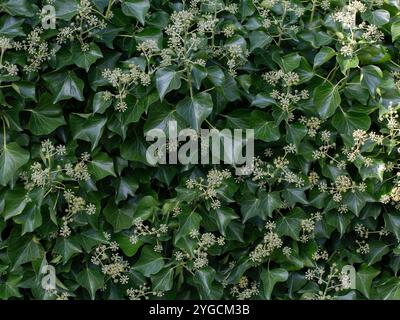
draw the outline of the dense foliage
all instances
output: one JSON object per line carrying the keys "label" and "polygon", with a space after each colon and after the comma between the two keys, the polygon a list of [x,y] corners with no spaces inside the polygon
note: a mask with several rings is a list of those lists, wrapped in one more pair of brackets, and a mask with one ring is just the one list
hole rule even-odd
{"label": "dense foliage", "polygon": [[[397,113],[400,107],[400,2],[396,0],[207,0],[177,1],[159,0],[0,0],[0,8],[0,276],[0,299],[20,298],[45,299],[400,299],[400,162],[400,124]],[[253,171],[238,177],[230,165],[152,165],[147,162],[145,133],[154,128],[167,129],[167,121],[176,120],[179,128],[255,129],[255,156]],[[56,289],[42,285],[51,265],[56,269]],[[345,270],[344,266],[355,267],[355,282]],[[47,22],[52,7],[57,17]]]}

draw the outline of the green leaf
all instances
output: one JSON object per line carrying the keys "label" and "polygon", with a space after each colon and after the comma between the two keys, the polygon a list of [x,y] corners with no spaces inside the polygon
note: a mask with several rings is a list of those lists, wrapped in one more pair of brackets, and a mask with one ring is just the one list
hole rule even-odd
{"label": "green leaf", "polygon": [[27,81],[19,81],[17,82],[13,82],[11,85],[14,90],[22,97],[26,99],[30,99],[36,102],[37,102],[36,97],[36,88],[34,83]]}
{"label": "green leaf", "polygon": [[139,272],[145,276],[148,277],[159,272],[163,268],[164,264],[164,259],[159,253],[155,252],[153,246],[147,245],[142,248],[139,260],[133,265],[132,269]]}
{"label": "green leaf", "polygon": [[199,93],[192,98],[188,97],[178,102],[176,109],[178,113],[187,121],[194,130],[199,131],[202,123],[211,113],[213,109],[213,104],[211,96],[209,93]]}
{"label": "green leaf", "polygon": [[13,268],[35,260],[39,259],[43,257],[44,251],[38,239],[34,235],[30,234],[21,236],[15,229],[10,237],[7,251],[8,256],[12,264]]}
{"label": "green leaf", "polygon": [[349,215],[343,214],[339,212],[330,212],[327,216],[326,218],[327,224],[332,226],[336,228],[339,232],[340,233],[340,237],[342,237],[345,235],[347,227],[351,224],[351,219]]}
{"label": "green leaf", "polygon": [[78,0],[58,0],[54,2],[54,6],[56,14],[56,18],[59,19],[63,20],[68,21],[75,16],[78,11]]}
{"label": "green leaf", "polygon": [[11,298],[21,298],[22,296],[20,292],[19,293],[18,285],[24,276],[20,274],[10,274],[7,276],[7,280],[1,283],[0,284],[0,299],[3,300],[7,300]]}
{"label": "green leaf", "polygon": [[180,88],[181,84],[180,76],[179,75],[176,71],[166,68],[161,68],[156,71],[155,75],[156,85],[159,95],[161,101],[162,101],[167,93],[173,90],[176,90]]}
{"label": "green leaf", "polygon": [[386,254],[390,252],[389,245],[379,240],[371,240],[373,241],[369,241],[369,246],[370,250],[366,257],[368,264],[368,266],[370,266],[382,260],[382,259]]}
{"label": "green leaf", "polygon": [[288,204],[295,205],[296,203],[300,203],[304,205],[307,205],[308,203],[304,190],[300,188],[296,189],[292,188],[286,188],[283,193],[283,197],[290,203]]}
{"label": "green leaf", "polygon": [[369,10],[362,14],[362,17],[367,20],[371,24],[378,26],[382,26],[390,22],[390,14],[387,10],[381,9],[377,9],[379,10],[369,11]]}
{"label": "green leaf", "polygon": [[262,31],[253,31],[249,34],[250,46],[250,50],[251,52],[258,48],[263,48],[272,42],[272,38],[269,35]]}
{"label": "green leaf", "polygon": [[331,83],[325,83],[315,88],[313,96],[314,102],[317,108],[318,114],[324,119],[331,117],[335,112],[337,108],[341,102],[341,98],[336,86],[335,88]]}
{"label": "green leaf", "polygon": [[297,208],[294,209],[294,210],[287,215],[283,216],[281,216],[276,222],[277,229],[276,227],[276,229],[278,234],[282,236],[288,236],[297,241],[299,240],[299,235],[301,231],[301,221],[305,218],[305,214],[304,213],[301,209]]}
{"label": "green leaf", "polygon": [[72,134],[74,139],[80,139],[91,143],[92,147],[91,149],[94,150],[98,144],[103,133],[107,120],[108,119],[99,115],[83,114],[74,114],[70,116],[70,126]]}
{"label": "green leaf", "polygon": [[265,299],[269,300],[271,299],[273,290],[277,282],[285,282],[288,278],[289,274],[288,273],[285,269],[280,268],[276,268],[276,269],[269,270],[265,270],[265,269],[261,272],[260,276],[262,283],[263,294]]}
{"label": "green leaf", "polygon": [[285,72],[289,72],[294,70],[298,68],[300,64],[301,58],[301,56],[296,52],[294,52],[282,57],[281,62],[283,68]]}
{"label": "green leaf", "polygon": [[73,47],[72,50],[72,59],[75,64],[79,67],[85,69],[87,73],[88,72],[90,68],[90,66],[94,63],[99,59],[103,57],[102,53],[100,49],[96,44],[92,42],[87,50],[83,51],[82,52],[81,45],[80,45],[76,43]]}
{"label": "green leaf", "polygon": [[388,279],[376,288],[379,296],[379,299],[384,300],[400,300],[400,279],[397,277],[393,277],[389,279]]}
{"label": "green leaf", "polygon": [[239,216],[236,214],[234,210],[228,207],[222,207],[214,210],[216,211],[211,213],[214,215],[215,213],[215,220],[217,224],[219,230],[222,235],[225,236],[226,234],[226,230],[229,224],[234,220],[239,219]]}
{"label": "green leaf", "polygon": [[116,239],[120,248],[126,256],[131,257],[135,255],[138,250],[143,244],[143,242],[139,241],[134,244],[133,245],[130,241],[130,237],[129,236],[122,233],[120,233],[116,235]]}
{"label": "green leaf", "polygon": [[40,206],[37,205],[32,203],[28,203],[23,213],[13,218],[14,222],[22,225],[22,228],[21,235],[32,232],[36,229],[42,225],[42,218]]}
{"label": "green leaf", "polygon": [[362,293],[367,299],[371,299],[371,291],[372,283],[373,279],[382,271],[377,270],[373,268],[363,264],[359,270],[357,271],[356,278],[356,289]]}
{"label": "green leaf", "polygon": [[171,290],[173,286],[174,269],[173,268],[169,268],[161,271],[155,275],[151,276],[152,288],[153,291],[161,291],[165,292]]}
{"label": "green leaf", "polygon": [[150,2],[147,0],[126,0],[124,1],[123,1],[121,6],[122,10],[123,13],[127,16],[136,17],[143,26],[145,23],[145,17],[150,7]]}
{"label": "green leaf", "polygon": [[361,210],[366,204],[367,197],[361,192],[360,191],[357,191],[353,192],[347,192],[345,196],[343,198],[343,203],[346,204],[349,209],[357,216],[358,216]]}
{"label": "green leaf", "polygon": [[178,216],[179,224],[179,229],[175,234],[174,241],[174,245],[179,248],[188,252],[193,253],[194,248],[197,242],[188,235],[193,229],[198,231],[200,226],[200,222],[202,221],[202,217],[194,210],[189,212],[183,212]]}
{"label": "green leaf", "polygon": [[112,103],[112,99],[106,100],[103,98],[105,93],[103,90],[102,92],[98,92],[94,95],[92,105],[93,113],[98,113],[102,114],[103,113],[110,107]]}
{"label": "green leaf", "polygon": [[6,1],[2,1],[0,5],[1,8],[6,12],[12,16],[14,16],[33,17],[35,11],[33,3],[27,0],[10,0]]}
{"label": "green leaf", "polygon": [[0,18],[0,35],[7,37],[11,37],[24,36],[25,34],[22,29],[21,27],[25,19],[13,17],[6,15],[5,15]]}
{"label": "green leaf", "polygon": [[360,129],[367,131],[370,127],[371,123],[370,117],[364,113],[360,113],[350,112],[348,113],[340,111],[335,114],[332,119],[332,125],[337,129],[339,133],[349,135],[351,138],[353,131]]}
{"label": "green leaf", "polygon": [[400,216],[396,214],[386,213],[384,213],[383,218],[384,216],[385,225],[385,229],[393,233],[396,237],[397,241],[400,241]]}
{"label": "green leaf", "polygon": [[79,101],[84,101],[83,90],[84,86],[84,82],[76,76],[76,74],[72,71],[65,72],[58,72],[45,75],[43,77],[47,84],[54,97],[53,102],[54,104],[60,101],[64,100],[68,100],[74,98]]}
{"label": "green leaf", "polygon": [[329,47],[324,47],[315,55],[314,60],[313,67],[315,68],[321,66],[335,56],[336,54],[335,50]]}
{"label": "green leaf", "polygon": [[391,28],[391,32],[392,40],[393,42],[397,40],[400,36],[400,20],[392,23]]}
{"label": "green leaf", "polygon": [[28,151],[22,148],[16,143],[12,142],[4,145],[2,150],[0,154],[0,184],[4,186],[16,175],[18,170],[28,162],[30,155]]}
{"label": "green leaf", "polygon": [[114,202],[109,202],[103,211],[104,215],[106,219],[114,228],[114,232],[118,232],[122,230],[130,228],[134,222],[134,211],[131,205],[126,204],[120,208],[115,205]]}
{"label": "green leaf", "polygon": [[62,256],[63,260],[63,264],[65,264],[69,261],[71,257],[77,254],[82,252],[79,241],[76,237],[71,237],[67,238],[61,237],[62,238],[58,238],[54,247],[53,252]]}
{"label": "green leaf", "polygon": [[50,95],[44,94],[40,99],[37,107],[30,110],[31,114],[29,121],[29,129],[33,134],[38,135],[45,135],[49,134],[59,127],[66,124],[61,107],[52,103],[52,99]]}
{"label": "green leaf", "polygon": [[282,205],[282,201],[281,201],[279,192],[277,191],[267,193],[263,191],[259,193],[259,197],[244,198],[241,203],[241,211],[243,218],[243,222],[245,222],[250,218],[258,216],[264,220],[268,217],[272,217],[273,210],[280,208]]}
{"label": "green leaf", "polygon": [[254,130],[254,135],[255,139],[258,139],[266,142],[270,142],[279,140],[280,134],[279,127],[272,121],[266,121],[266,113],[262,111],[258,110],[254,110],[251,114],[250,120],[250,125]]}
{"label": "green leaf", "polygon": [[359,64],[359,60],[357,55],[355,55],[351,57],[349,57],[341,55],[337,55],[336,59],[339,64],[340,68],[341,71],[343,75],[346,75],[348,71],[349,70],[353,68],[357,68]]}
{"label": "green leaf", "polygon": [[361,69],[361,83],[363,87],[367,88],[372,96],[374,96],[378,87],[381,84],[383,75],[382,70],[378,67],[373,65],[369,65],[362,68]]}
{"label": "green leaf", "polygon": [[92,300],[94,300],[96,296],[96,291],[104,287],[104,277],[100,272],[99,270],[86,268],[87,269],[82,270],[77,276],[77,282],[84,288],[88,291]]}
{"label": "green leaf", "polygon": [[218,286],[213,284],[214,279],[216,274],[215,270],[207,266],[207,267],[197,270],[193,278],[193,281],[197,288],[199,293],[200,299],[214,300],[219,299],[222,295],[222,287],[218,287]]}
{"label": "green leaf", "polygon": [[88,165],[89,171],[91,175],[96,181],[99,180],[103,179],[103,178],[111,175],[112,176],[116,177],[116,175],[114,171],[114,164],[112,158],[109,157],[106,153],[100,152],[95,155],[91,160]]}
{"label": "green leaf", "polygon": [[1,213],[4,218],[4,220],[7,220],[11,218],[19,215],[23,212],[25,208],[28,203],[28,201],[26,197],[26,191],[24,190],[7,190],[4,196],[4,203],[5,201],[4,207],[1,211]]}
{"label": "green leaf", "polygon": [[122,200],[126,200],[129,196],[133,196],[138,188],[139,186],[138,182],[136,177],[132,175],[124,177],[120,177],[117,182],[117,187],[115,188],[116,198],[116,202],[118,202]]}

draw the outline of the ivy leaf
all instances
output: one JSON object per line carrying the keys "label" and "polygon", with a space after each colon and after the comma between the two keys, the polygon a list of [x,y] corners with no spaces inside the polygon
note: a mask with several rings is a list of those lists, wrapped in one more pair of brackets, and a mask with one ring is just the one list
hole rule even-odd
{"label": "ivy leaf", "polygon": [[161,101],[162,101],[167,93],[173,90],[176,90],[180,88],[181,84],[181,82],[179,74],[175,71],[170,69],[165,68],[161,68],[156,71],[155,75],[156,85],[159,95]]}
{"label": "ivy leaf", "polygon": [[378,67],[373,65],[369,65],[362,68],[361,69],[361,83],[363,87],[367,88],[372,96],[374,96],[379,85],[381,84],[383,75],[382,70]]}
{"label": "ivy leaf", "polygon": [[10,235],[7,251],[8,256],[12,264],[13,268],[35,260],[39,259],[43,257],[44,251],[37,237],[32,234],[28,234],[20,237],[20,234],[15,228],[11,236]]}
{"label": "ivy leaf", "polygon": [[209,93],[199,93],[192,98],[188,97],[178,102],[176,109],[179,115],[181,115],[190,125],[194,130],[199,131],[202,123],[211,113],[213,109],[213,104],[211,96]]}
{"label": "ivy leaf", "polygon": [[14,142],[4,145],[2,150],[0,154],[0,184],[4,186],[14,177],[18,170],[20,168],[25,165],[28,161],[30,156],[29,152],[21,147],[17,143]]}
{"label": "ivy leaf", "polygon": [[116,175],[114,171],[114,165],[113,161],[106,153],[100,152],[95,155],[91,160],[88,165],[89,171],[96,181],[99,180],[103,179],[103,178],[111,175],[112,176],[116,177]]}
{"label": "ivy leaf", "polygon": [[194,210],[190,212],[182,212],[179,216],[178,221],[179,219],[179,228],[175,235],[174,240],[174,245],[177,247],[190,253],[193,253],[194,248],[196,244],[195,239],[194,241],[188,234],[193,230],[199,230],[200,224],[202,217]]}
{"label": "ivy leaf", "polygon": [[88,291],[92,300],[94,300],[96,295],[96,291],[104,287],[104,276],[98,271],[100,270],[87,268],[83,270],[77,275],[77,282],[84,288]]}
{"label": "ivy leaf", "polygon": [[356,278],[356,289],[362,293],[367,299],[371,299],[371,288],[373,279],[378,275],[381,271],[375,269],[364,264],[363,264],[359,270],[357,271]]}
{"label": "ivy leaf", "polygon": [[103,90],[102,92],[98,92],[94,95],[92,105],[93,113],[98,113],[102,114],[110,107],[112,103],[112,99],[106,100],[103,98],[105,93]]}
{"label": "ivy leaf", "polygon": [[11,38],[19,36],[24,36],[25,34],[22,29],[21,27],[25,19],[13,17],[6,15],[5,15],[0,18],[0,33],[2,36],[11,37]]}
{"label": "ivy leaf", "polygon": [[14,222],[22,225],[21,235],[32,232],[36,229],[42,225],[42,216],[40,206],[37,205],[32,203],[28,203],[22,214],[19,215],[13,218]]}
{"label": "ivy leaf", "polygon": [[124,0],[121,5],[122,11],[126,16],[130,16],[134,17],[139,20],[139,21],[143,26],[145,23],[145,17],[150,7],[150,2],[147,0]]}
{"label": "ivy leaf", "polygon": [[161,271],[155,275],[151,276],[152,288],[153,291],[161,291],[165,292],[171,290],[173,286],[174,270],[173,268],[168,268]]}
{"label": "ivy leaf", "polygon": [[393,42],[397,40],[400,36],[400,21],[396,21],[392,23],[391,28],[391,32],[392,40]]}
{"label": "ivy leaf", "polygon": [[11,85],[14,90],[22,97],[26,99],[30,99],[36,102],[37,102],[36,97],[36,88],[34,83],[27,81],[19,81],[17,82],[13,82]]}
{"label": "ivy leaf", "polygon": [[7,277],[6,281],[0,283],[0,299],[3,300],[7,300],[11,298],[21,298],[22,294],[19,292],[18,285],[24,276],[20,274],[9,274]]}
{"label": "ivy leaf", "polygon": [[350,112],[348,113],[340,111],[335,114],[332,119],[332,124],[341,134],[345,134],[349,136],[352,136],[353,131],[358,130],[356,129],[368,130],[371,124],[371,121],[368,115],[364,113],[360,113]]}
{"label": "ivy leaf", "polygon": [[120,248],[126,256],[131,257],[135,255],[140,247],[143,245],[143,241],[139,241],[134,244],[133,245],[130,241],[130,237],[129,236],[124,234],[125,233],[120,233],[116,235],[116,239]]}
{"label": "ivy leaf", "polygon": [[4,218],[5,221],[13,217],[20,215],[24,210],[28,202],[26,199],[26,191],[24,190],[7,190],[4,196],[4,206],[1,210],[1,213]]}
{"label": "ivy leaf", "polygon": [[29,122],[29,129],[33,134],[38,135],[45,135],[49,134],[59,127],[66,124],[61,107],[52,103],[52,99],[50,95],[44,94],[40,99],[37,107],[30,110],[31,114]]}
{"label": "ivy leaf", "polygon": [[367,253],[366,258],[368,263],[368,267],[380,261],[383,257],[385,255],[390,251],[389,246],[389,245],[379,240],[374,240],[369,242],[370,251]]}
{"label": "ivy leaf", "polygon": [[282,216],[277,220],[276,224],[277,228],[276,229],[278,234],[284,236],[288,236],[297,241],[299,240],[299,236],[301,229],[301,223],[302,221],[305,217],[304,211],[298,208],[293,209],[288,215]]}
{"label": "ivy leaf", "polygon": [[322,118],[325,119],[331,117],[335,112],[337,108],[341,102],[341,98],[336,86],[335,87],[329,83],[325,83],[315,88],[313,96],[314,102],[317,108],[317,111]]}
{"label": "ivy leaf", "polygon": [[53,252],[62,256],[64,265],[68,262],[71,257],[77,254],[82,252],[79,241],[76,237],[71,237],[67,238],[61,237],[62,238],[58,238],[54,247]]}
{"label": "ivy leaf", "polygon": [[234,219],[239,219],[239,217],[235,212],[234,210],[228,207],[222,207],[217,209],[216,208],[214,215],[215,213],[215,220],[217,224],[219,230],[222,235],[225,236],[226,234],[226,230],[231,221],[236,220]]}
{"label": "ivy leaf", "polygon": [[377,9],[379,10],[369,11],[369,10],[362,14],[362,17],[368,21],[370,23],[377,26],[382,26],[390,22],[390,14],[387,10],[381,9]]}
{"label": "ivy leaf", "polygon": [[222,295],[222,287],[218,287],[218,286],[213,284],[213,281],[215,278],[216,273],[215,270],[208,266],[196,271],[195,275],[193,277],[193,281],[197,288],[201,299],[214,300],[219,299]]}
{"label": "ivy leaf", "polygon": [[84,86],[84,82],[75,75],[74,71],[69,71],[65,72],[57,72],[45,75],[43,77],[47,84],[54,97],[53,102],[54,104],[60,101],[69,99],[74,98],[79,101],[84,101],[83,90]]}
{"label": "ivy leaf", "polygon": [[116,197],[115,199],[117,203],[122,200],[126,200],[129,196],[133,196],[138,188],[139,186],[138,182],[135,176],[131,175],[132,176],[120,177],[118,178],[116,189],[115,187]]}
{"label": "ivy leaf", "polygon": [[245,222],[250,218],[258,216],[264,220],[268,217],[272,217],[273,211],[281,207],[282,203],[279,192],[277,191],[267,193],[263,191],[259,193],[259,197],[255,197],[253,196],[249,198],[243,198],[241,205],[241,211],[243,218],[243,222]]}
{"label": "ivy leaf", "polygon": [[261,272],[260,276],[262,283],[263,292],[262,293],[265,299],[270,300],[271,298],[273,289],[277,282],[285,282],[288,278],[289,274],[288,273],[285,269],[280,268],[276,268],[276,269],[269,270],[265,270],[265,269]]}
{"label": "ivy leaf", "polygon": [[304,189],[300,188],[296,189],[292,188],[286,188],[283,193],[283,197],[290,203],[288,204],[294,205],[297,203],[302,203],[300,204],[307,205],[308,203],[308,201],[305,194]]}
{"label": "ivy leaf", "polygon": [[92,147],[91,149],[94,150],[98,144],[103,133],[107,118],[103,117],[99,115],[83,114],[72,114],[69,121],[72,134],[74,139],[80,139],[91,143]]}
{"label": "ivy leaf", "polygon": [[357,55],[351,57],[347,57],[342,55],[337,55],[336,59],[339,65],[341,71],[343,75],[347,75],[346,74],[350,69],[358,67],[359,63],[359,59]]}
{"label": "ivy leaf", "polygon": [[75,16],[78,11],[78,1],[76,0],[58,0],[54,2],[54,6],[56,14],[56,18],[61,20],[68,21],[72,19]]}
{"label": "ivy leaf", "polygon": [[0,5],[1,8],[6,12],[12,16],[34,17],[34,5],[30,2],[27,0],[9,0],[7,1],[3,1]]}
{"label": "ivy leaf", "polygon": [[400,241],[400,216],[395,214],[387,213],[385,213],[384,216],[385,225],[385,229],[391,232],[395,235],[397,240]]}
{"label": "ivy leaf", "polygon": [[120,208],[115,205],[114,202],[109,202],[103,211],[104,215],[106,219],[113,227],[116,233],[122,230],[130,228],[134,222],[134,211],[132,205],[126,204]]}
{"label": "ivy leaf", "polygon": [[272,38],[269,35],[262,31],[254,31],[249,34],[250,46],[250,50],[251,52],[258,48],[263,48],[272,42]]}
{"label": "ivy leaf", "polygon": [[298,68],[300,64],[301,58],[301,56],[296,52],[292,53],[291,53],[281,58],[281,65],[285,72],[290,72]]}
{"label": "ivy leaf", "polygon": [[382,284],[377,287],[377,291],[380,299],[385,300],[400,300],[400,279],[397,277],[392,277],[383,282]]}
{"label": "ivy leaf", "polygon": [[315,68],[320,66],[328,61],[336,55],[336,53],[332,48],[328,47],[322,47],[319,52],[315,55],[314,60],[313,67]]}
{"label": "ivy leaf", "polygon": [[145,245],[142,249],[139,260],[133,265],[132,269],[139,272],[145,276],[148,277],[159,272],[163,268],[164,264],[164,259],[159,253],[155,252],[153,247],[149,245]]}
{"label": "ivy leaf", "polygon": [[343,214],[339,212],[329,212],[331,213],[327,214],[326,220],[328,224],[334,227],[339,231],[340,235],[341,238],[345,235],[347,227],[349,226],[351,222],[351,218],[347,215]]}
{"label": "ivy leaf", "polygon": [[90,66],[94,63],[99,59],[103,57],[102,53],[100,49],[96,44],[92,42],[89,46],[88,50],[82,51],[81,47],[79,44],[75,44],[72,49],[72,61],[79,67],[85,69],[87,73],[88,72],[90,68]]}
{"label": "ivy leaf", "polygon": [[352,192],[347,192],[343,199],[343,203],[346,204],[349,209],[357,216],[358,216],[362,208],[366,205],[367,199],[367,197],[361,192],[357,190],[358,191]]}

